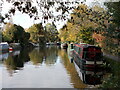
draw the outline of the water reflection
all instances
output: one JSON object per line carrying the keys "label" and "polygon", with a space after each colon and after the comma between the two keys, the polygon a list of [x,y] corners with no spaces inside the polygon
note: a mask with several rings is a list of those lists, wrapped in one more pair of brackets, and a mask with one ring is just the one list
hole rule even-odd
{"label": "water reflection", "polygon": [[0,56],[0,61],[2,61],[8,58],[8,52],[2,53],[1,51]]}
{"label": "water reflection", "polygon": [[[15,70],[19,70],[24,67],[24,63],[30,61],[29,55],[28,54],[30,50],[31,49],[25,49],[23,50],[19,51],[21,50],[10,52],[5,53],[8,54],[4,57],[3,53],[2,55],[1,53],[3,62],[7,69],[11,77],[14,72],[15,74]],[[7,57],[7,55],[8,55],[8,56]]]}
{"label": "water reflection", "polygon": [[[71,86],[75,88],[86,88],[89,81],[93,76],[90,77],[90,74],[82,74],[85,80],[81,79],[78,73],[77,72],[75,67],[73,63],[70,63],[70,61],[68,57],[67,51],[63,49],[60,49],[60,47],[55,46],[51,46],[47,47],[41,47],[35,48],[30,50],[29,48],[24,50],[13,52],[9,53],[8,59],[4,60],[4,63],[11,77],[16,78],[12,75],[17,71],[15,70],[20,70],[22,69],[24,73],[22,75],[22,77],[20,74],[19,78],[23,77],[25,78],[24,74],[26,75],[25,73],[34,73],[27,76],[29,78],[30,76],[32,80],[36,80],[35,82],[37,82],[37,81],[36,78],[41,80],[41,84],[43,83],[47,83],[46,86],[47,87],[48,82],[44,82],[44,80],[49,81],[46,78],[48,77],[46,73],[48,73],[52,80],[50,85],[54,84],[57,81],[55,80],[59,80],[59,84],[53,87],[58,87],[62,85],[65,87],[66,86],[71,87]],[[38,66],[39,66],[38,68],[41,72],[40,74],[36,74],[38,73],[32,66],[27,69],[29,70],[25,70],[25,62],[32,62],[33,65]],[[35,75],[33,74],[42,75],[44,76],[38,77],[31,77]],[[60,80],[61,76],[63,78],[62,83]],[[63,81],[68,83],[63,85]],[[50,66],[53,68],[48,67],[48,68],[45,66]],[[55,74],[57,74],[60,73],[57,77]],[[24,81],[27,82],[31,82],[28,80]],[[36,86],[33,82],[33,87]],[[51,74],[51,71],[55,71],[53,72]],[[68,80],[69,76],[71,78]],[[66,74],[65,72],[64,70],[66,70]],[[52,77],[55,75],[56,77]],[[26,85],[25,83],[23,86]],[[44,69],[42,68],[43,66],[44,68]],[[67,81],[71,80],[70,81],[70,82]],[[44,71],[41,70],[43,69]],[[95,79],[95,74],[94,76]],[[50,69],[50,73],[49,71]],[[85,78],[86,76],[86,80]],[[15,82],[17,82],[16,80]],[[42,77],[44,78],[41,78]],[[39,82],[40,84],[40,81]]]}
{"label": "water reflection", "polygon": [[64,63],[64,65],[66,69],[68,74],[70,75],[71,79],[71,84],[72,84],[74,88],[86,88],[87,86],[87,85],[83,83],[78,74],[75,68],[73,63],[70,63],[70,61],[68,57],[67,50],[64,49],[58,52],[59,53],[59,57],[60,55],[62,59],[61,58],[63,65]]}
{"label": "water reflection", "polygon": [[55,64],[58,56],[58,53],[59,47],[51,46],[47,47],[39,47],[34,49],[33,51],[29,53],[30,59],[33,63],[35,65],[43,64],[44,63],[48,66],[52,65],[50,64]]}
{"label": "water reflection", "polygon": [[[72,84],[71,86],[70,81],[69,77],[70,77],[66,72],[66,70],[61,62],[58,61],[61,61],[60,56],[58,56],[59,47],[44,47],[46,48],[40,47],[41,48],[36,48],[29,52],[28,52],[22,50],[19,55],[12,56],[11,59],[9,58],[6,60],[4,61],[7,62],[9,61],[10,62],[4,65],[8,65],[10,67],[6,67],[9,68],[9,69],[14,66],[15,67],[21,68],[21,66],[24,67],[21,71],[21,69],[16,72],[19,72],[11,76],[8,76],[8,72],[6,72],[6,68],[5,69],[4,67],[3,74],[4,74],[3,81],[3,87],[6,88],[39,88],[66,88],[64,87],[72,88]],[[21,63],[22,61],[23,63],[19,65],[15,63]],[[40,66],[37,68],[33,66],[37,66],[35,65]],[[28,60],[28,62],[26,63],[24,62]],[[17,68],[11,68],[15,70]],[[15,62],[13,63],[11,65],[11,62]],[[21,59],[21,62],[18,61]],[[24,58],[25,55],[25,60]],[[19,60],[14,60],[17,59]],[[27,58],[28,57],[30,58]],[[51,67],[48,67],[49,66]]]}
{"label": "water reflection", "polygon": [[[23,50],[19,51],[12,52],[8,53],[3,53],[1,59],[1,60],[5,67],[3,72],[5,78],[3,79],[4,87],[26,87],[30,88],[36,87],[40,88],[45,87],[54,88],[52,87],[61,88],[65,87],[82,88],[89,88],[89,86],[100,85],[98,84],[104,85],[100,87],[106,87],[104,86],[110,85],[110,80],[112,80],[115,82],[111,84],[113,84],[118,85],[119,83],[118,78],[120,81],[119,73],[119,69],[120,64],[115,64],[119,68],[115,68],[115,66],[111,69],[109,73],[115,73],[113,74],[109,74],[111,78],[110,77],[108,81],[106,78],[103,71],[99,70],[94,71],[93,69],[92,71],[86,70],[78,69],[74,63],[71,63],[70,59],[68,57],[68,53],[66,50],[62,49],[59,48],[61,47],[53,46],[50,46],[46,47],[42,47],[31,49],[27,48]],[[34,66],[38,66],[38,68],[34,68]],[[13,75],[17,72],[17,76]],[[111,65],[112,68],[112,62],[109,66]],[[9,73],[9,76],[6,74]],[[20,80],[17,78],[21,78]],[[102,84],[102,80],[104,81]]]}

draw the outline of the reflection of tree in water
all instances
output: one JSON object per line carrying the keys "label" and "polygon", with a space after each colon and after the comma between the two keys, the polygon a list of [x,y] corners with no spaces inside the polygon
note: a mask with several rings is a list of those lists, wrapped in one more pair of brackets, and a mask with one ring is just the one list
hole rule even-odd
{"label": "reflection of tree in water", "polygon": [[[11,75],[13,74],[15,70],[18,70],[22,68],[23,66],[24,68],[24,63],[29,61],[30,59],[28,55],[29,51],[28,49],[23,49],[25,50],[21,50],[20,53],[21,54],[16,55],[12,55],[14,54],[10,53],[9,56],[4,62],[7,68],[7,69]],[[13,51],[13,53],[14,53],[14,52]]]}
{"label": "reflection of tree in water", "polygon": [[46,65],[48,65],[55,64],[57,56],[57,51],[58,53],[57,47],[52,46],[54,47],[48,46],[50,47],[42,47],[34,49],[29,55],[30,57],[31,62],[32,61],[34,65],[37,65],[41,63],[42,64],[43,60]]}
{"label": "reflection of tree in water", "polygon": [[36,48],[29,53],[30,58],[30,62],[31,60],[35,66],[36,65],[43,62],[42,56],[43,58],[44,54],[44,51],[39,50],[39,48]]}
{"label": "reflection of tree in water", "polygon": [[58,48],[56,47],[48,47],[50,48],[46,48],[46,50],[47,54],[45,55],[47,55],[45,63],[47,64],[45,65],[48,65],[55,64],[57,59],[58,53]]}
{"label": "reflection of tree in water", "polygon": [[18,60],[16,59],[15,61],[15,57],[16,58],[19,56],[17,55],[13,57],[11,56],[9,56],[7,60],[5,60],[6,67],[9,69],[16,70],[17,68],[17,64]]}
{"label": "reflection of tree in water", "polygon": [[70,73],[71,81],[72,85],[73,83],[74,88],[85,88],[88,86],[84,84],[83,83],[79,76],[78,75],[77,71],[76,70],[73,63],[69,63],[71,62],[69,61],[67,53],[63,50],[61,50],[58,52],[59,56],[63,59],[61,59],[63,64],[64,64],[65,67],[68,73],[69,75]]}

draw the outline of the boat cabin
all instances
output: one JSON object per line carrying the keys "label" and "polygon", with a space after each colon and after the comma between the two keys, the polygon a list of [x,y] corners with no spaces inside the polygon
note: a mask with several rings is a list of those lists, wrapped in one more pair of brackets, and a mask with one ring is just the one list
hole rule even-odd
{"label": "boat cabin", "polygon": [[102,54],[103,55],[100,47],[94,46],[95,45],[90,45],[85,43],[82,43],[78,44],[74,44],[73,57],[74,60],[77,65],[81,68],[91,67],[89,69],[95,66],[97,66],[95,67],[99,66],[103,64]]}
{"label": "boat cabin", "polygon": [[9,44],[6,42],[1,42],[0,45],[0,51],[7,51],[9,48]]}

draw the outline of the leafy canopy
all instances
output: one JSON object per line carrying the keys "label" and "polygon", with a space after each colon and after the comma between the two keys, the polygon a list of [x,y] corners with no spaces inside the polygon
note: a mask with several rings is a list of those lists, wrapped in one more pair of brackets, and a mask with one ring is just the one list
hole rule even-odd
{"label": "leafy canopy", "polygon": [[70,14],[70,10],[72,10],[80,3],[82,2],[80,1],[76,1],[72,2],[70,1],[66,1],[62,2],[64,1],[54,0],[55,1],[51,0],[34,0],[36,1],[32,0],[28,1],[29,0],[23,0],[19,1],[13,0],[6,0],[13,5],[5,15],[3,18],[3,19],[7,18],[10,19],[10,18],[13,14],[14,16],[16,11],[20,11],[20,12],[28,14],[31,17],[29,18],[34,18],[34,20],[37,20],[38,19],[44,22],[44,23],[48,21],[50,19],[54,22],[58,21],[59,20],[66,20],[68,17],[69,12]]}

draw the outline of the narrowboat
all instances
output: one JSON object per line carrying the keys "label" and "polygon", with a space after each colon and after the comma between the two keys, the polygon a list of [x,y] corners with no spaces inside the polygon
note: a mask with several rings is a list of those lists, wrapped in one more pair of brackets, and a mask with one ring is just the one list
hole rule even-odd
{"label": "narrowboat", "polygon": [[59,42],[57,42],[56,45],[61,45],[61,43]]}
{"label": "narrowboat", "polygon": [[94,72],[89,72],[87,73],[81,72],[81,77],[80,77],[83,82],[83,83],[91,85],[97,85],[102,83],[103,73],[101,72],[102,73],[96,72],[92,71]]}
{"label": "narrowboat", "polygon": [[[76,70],[77,71],[79,76],[83,83],[90,85],[98,85],[102,83],[103,76],[104,74],[104,70],[103,70],[99,68],[100,70],[97,71],[95,68],[91,70],[84,69],[84,70],[79,68],[77,64],[74,63],[76,62],[73,62],[75,66]],[[98,69],[98,68],[97,67],[97,69]]]}
{"label": "narrowboat", "polygon": [[8,52],[3,52],[5,53],[0,53],[0,61],[2,61],[8,58],[9,55]]}
{"label": "narrowboat", "polygon": [[6,42],[1,42],[0,45],[0,51],[8,51],[9,49],[9,44]]}
{"label": "narrowboat", "polygon": [[68,48],[68,44],[67,43],[63,43],[62,46],[63,49],[67,49]]}
{"label": "narrowboat", "polygon": [[[96,70],[94,69],[99,70],[100,70],[102,66],[103,64],[103,57],[102,59],[103,54],[100,47],[94,46],[95,45],[90,45],[85,43],[82,43],[78,44],[74,44],[74,49],[72,53],[73,60],[77,65],[80,69],[87,70]],[[99,67],[100,69],[98,69]]]}

